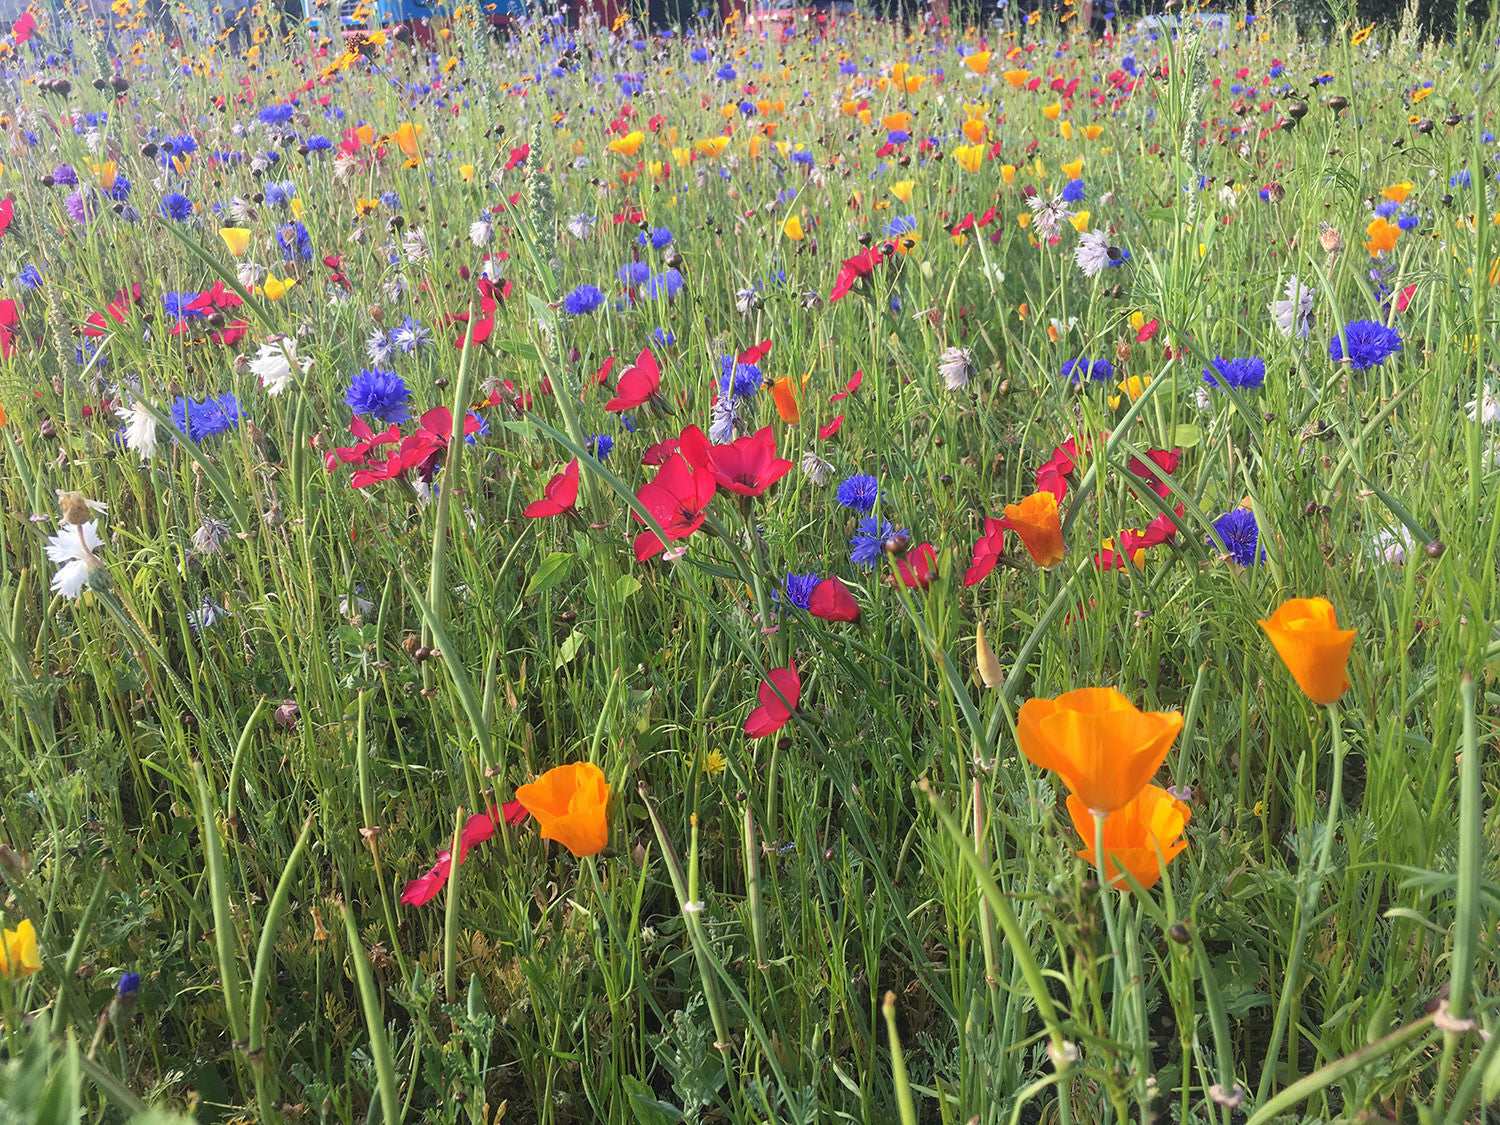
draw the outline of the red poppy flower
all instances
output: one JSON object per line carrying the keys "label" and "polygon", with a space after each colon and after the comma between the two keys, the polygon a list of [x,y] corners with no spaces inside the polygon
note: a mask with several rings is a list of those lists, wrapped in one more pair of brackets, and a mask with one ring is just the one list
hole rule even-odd
{"label": "red poppy flower", "polygon": [[965,574],[963,585],[967,587],[975,585],[989,575],[996,565],[1004,549],[1005,520],[988,517],[985,522],[985,533],[975,544],[971,562]]}
{"label": "red poppy flower", "polygon": [[[702,525],[708,504],[717,490],[717,481],[711,473],[703,469],[695,469],[681,453],[674,453],[661,467],[652,481],[642,486],[636,497],[662,528],[670,541],[686,539]],[[637,561],[644,561],[667,548],[654,531],[648,530],[638,534],[633,542]],[[641,522],[639,514],[633,512],[637,521]]]}
{"label": "red poppy flower", "polygon": [[[1129,472],[1146,482],[1159,497],[1165,499],[1171,494],[1167,483],[1159,478],[1163,475],[1168,476],[1176,472],[1183,451],[1179,448],[1172,450],[1147,450],[1146,461],[1133,457],[1127,465]],[[1153,472],[1153,465],[1159,472]]]}
{"label": "red poppy flower", "polygon": [[1156,318],[1146,321],[1138,331],[1137,338],[1137,342],[1147,342],[1157,333],[1159,326],[1159,321]]}
{"label": "red poppy flower", "polygon": [[752,739],[760,739],[775,733],[789,722],[800,698],[801,680],[794,664],[788,667],[773,669],[759,687],[758,698],[760,705],[751,712],[745,725],[745,734]]}
{"label": "red poppy flower", "polygon": [[664,464],[667,459],[678,450],[679,442],[675,437],[653,444],[646,449],[642,455],[641,464],[646,467],[656,467]]}
{"label": "red poppy flower", "polygon": [[0,301],[0,356],[7,358],[14,353],[14,331],[19,325],[19,316],[16,300],[7,298]]}
{"label": "red poppy flower", "polygon": [[426,874],[410,881],[406,885],[399,900],[402,905],[422,906],[437,896],[446,884],[451,868],[451,853],[446,850],[439,852],[435,866]]}
{"label": "red poppy flower", "polygon": [[523,144],[510,150],[509,157],[504,169],[505,171],[509,171],[527,160],[530,154],[530,148],[529,144]]}
{"label": "red poppy flower", "polygon": [[829,302],[835,302],[846,296],[857,282],[870,275],[883,259],[879,246],[871,248],[843,261],[830,294]]}
{"label": "red poppy flower", "polygon": [[758,364],[765,356],[769,355],[772,349],[772,341],[768,339],[739,353],[736,360],[737,364]]}
{"label": "red poppy flower", "polygon": [[926,589],[937,576],[937,563],[935,551],[931,544],[925,542],[896,560],[897,571],[905,587]]}
{"label": "red poppy flower", "polygon": [[818,434],[820,438],[825,440],[830,438],[837,434],[844,421],[844,415],[840,414],[824,425],[819,427]]}
{"label": "red poppy flower", "polygon": [[1076,438],[1069,438],[1066,442],[1054,449],[1051,459],[1036,470],[1035,478],[1038,491],[1050,491],[1060,501],[1065,498],[1068,490],[1067,476],[1073,472],[1076,467],[1077,447]]}
{"label": "red poppy flower", "polygon": [[816,584],[809,598],[809,612],[820,619],[837,622],[853,622],[859,620],[861,611],[851,593],[838,577],[831,576]]}
{"label": "red poppy flower", "polygon": [[4,235],[12,221],[14,204],[13,198],[8,197],[4,201],[0,201],[0,238]]}
{"label": "red poppy flower", "polygon": [[16,45],[25,44],[34,34],[36,21],[32,13],[28,10],[19,17],[13,26],[12,32]]}
{"label": "red poppy flower", "polygon": [[638,407],[658,392],[660,385],[660,375],[657,361],[649,349],[642,349],[633,365],[622,374],[615,388],[615,395],[604,405],[607,411],[620,412]]}
{"label": "red poppy flower", "polygon": [[604,385],[610,374],[616,362],[616,358],[612,356],[605,360],[594,376],[588,381],[595,385]]}
{"label": "red poppy flower", "polygon": [[553,476],[544,489],[544,497],[528,505],[522,514],[529,518],[542,518],[555,516],[572,511],[577,498],[579,483],[579,462],[576,458],[569,462],[563,471]]}
{"label": "red poppy flower", "polygon": [[850,378],[846,384],[845,390],[837,393],[831,396],[830,401],[835,402],[840,401],[848,397],[856,391],[862,383],[863,378],[863,374],[862,370],[857,370],[854,375]]}
{"label": "red poppy flower", "polygon": [[793,468],[792,462],[776,456],[774,431],[769,426],[729,444],[712,445],[696,426],[689,426],[680,437],[682,454],[697,468],[706,468],[720,486],[739,495],[757,498]]}
{"label": "red poppy flower", "polygon": [[361,440],[350,447],[336,447],[325,456],[325,469],[330,473],[337,464],[365,464],[371,451],[381,445],[397,443],[401,440],[399,426],[393,422],[386,431],[376,434],[360,416],[355,415],[350,424],[350,431]]}

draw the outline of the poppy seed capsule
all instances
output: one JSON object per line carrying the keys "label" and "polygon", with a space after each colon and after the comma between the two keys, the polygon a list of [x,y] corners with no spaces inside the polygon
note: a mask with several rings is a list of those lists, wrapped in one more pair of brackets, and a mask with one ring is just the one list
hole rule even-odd
{"label": "poppy seed capsule", "polygon": [[1434,539],[1425,545],[1424,550],[1428,557],[1434,559],[1438,559],[1446,552],[1446,546],[1442,541]]}
{"label": "poppy seed capsule", "polygon": [[1335,95],[1325,100],[1324,105],[1331,110],[1336,113],[1348,107],[1349,103],[1348,99],[1340,95]]}
{"label": "poppy seed capsule", "polygon": [[1187,944],[1190,939],[1189,931],[1183,923],[1178,922],[1169,927],[1167,933],[1170,939],[1179,944]]}

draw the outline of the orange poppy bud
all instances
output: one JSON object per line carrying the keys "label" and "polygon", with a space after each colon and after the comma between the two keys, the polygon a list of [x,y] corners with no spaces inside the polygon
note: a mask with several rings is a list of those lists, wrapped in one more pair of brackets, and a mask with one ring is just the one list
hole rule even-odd
{"label": "orange poppy bud", "polygon": [[1062,536],[1057,500],[1053,492],[1041,491],[1028,496],[1018,503],[1006,505],[1005,512],[1007,526],[1016,532],[1036,564],[1044,569],[1053,569],[1062,561],[1065,551]]}
{"label": "orange poppy bud", "polygon": [[1278,608],[1269,620],[1260,621],[1277,652],[1303,692],[1317,704],[1335,703],[1350,686],[1346,669],[1350,651],[1357,630],[1338,630],[1334,606],[1324,598],[1291,598]]}
{"label": "orange poppy bud", "polygon": [[803,376],[800,387],[791,375],[775,381],[772,385],[772,396],[781,420],[790,425],[796,425],[800,420],[800,398],[808,377]]}
{"label": "orange poppy bud", "polygon": [[553,768],[531,783],[517,788],[515,798],[537,820],[542,838],[557,841],[578,857],[595,855],[605,847],[608,841],[607,807],[611,790],[601,769],[592,763],[580,762]]}
{"label": "orange poppy bud", "polygon": [[1141,712],[1115,688],[1084,688],[1050,699],[1029,699],[1017,712],[1017,736],[1025,756],[1040,768],[1054,770],[1088,811],[1112,813],[1125,807],[1141,792],[1161,765],[1184,723],[1180,712]]}
{"label": "orange poppy bud", "polygon": [[[1152,887],[1160,877],[1163,863],[1168,863],[1188,846],[1180,837],[1191,815],[1188,806],[1157,785],[1147,785],[1132,801],[1107,817],[1103,827],[1103,843],[1105,855],[1105,876],[1112,886],[1123,882],[1121,871],[1127,872],[1146,889]],[[1093,817],[1083,801],[1071,794],[1066,801],[1075,828],[1086,845],[1076,854],[1097,866],[1094,852],[1095,834]]]}

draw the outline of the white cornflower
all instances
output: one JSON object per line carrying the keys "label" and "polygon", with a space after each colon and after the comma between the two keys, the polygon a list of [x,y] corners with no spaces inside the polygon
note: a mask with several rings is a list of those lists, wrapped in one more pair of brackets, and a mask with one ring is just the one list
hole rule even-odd
{"label": "white cornflower", "polygon": [[377,365],[382,365],[389,359],[394,346],[390,335],[381,329],[376,328],[366,341],[366,352],[371,362]]}
{"label": "white cornflower", "polygon": [[256,357],[249,362],[250,372],[259,378],[270,394],[280,396],[291,384],[294,364],[306,375],[312,364],[311,358],[299,358],[296,354],[296,343],[293,337],[278,337],[260,345]]}
{"label": "white cornflower", "polygon": [[1093,277],[1109,266],[1110,259],[1107,235],[1101,231],[1089,231],[1081,236],[1075,251],[1075,262],[1086,277]]}
{"label": "white cornflower", "polygon": [[941,353],[938,362],[938,372],[942,377],[946,388],[951,391],[959,391],[967,385],[973,372],[973,358],[970,349],[954,346],[950,346]]}
{"label": "white cornflower", "polygon": [[502,279],[503,263],[500,259],[492,257],[486,257],[480,271],[480,276],[492,283],[497,283]]}
{"label": "white cornflower", "polygon": [[253,223],[257,217],[257,211],[252,204],[240,197],[235,197],[230,201],[228,208],[231,219],[238,223]]}
{"label": "white cornflower", "polygon": [[1237,196],[1232,187],[1226,185],[1221,187],[1218,193],[1218,198],[1221,205],[1225,207],[1231,207],[1235,205]]}
{"label": "white cornflower", "polygon": [[259,285],[266,275],[265,268],[250,262],[241,262],[236,269],[237,279],[244,288],[248,290],[253,289]]}
{"label": "white cornflower", "polygon": [[1194,397],[1195,405],[1199,410],[1208,411],[1213,407],[1212,398],[1207,388],[1203,386],[1199,386],[1195,391]]}
{"label": "white cornflower", "polygon": [[1500,421],[1500,400],[1491,386],[1486,384],[1480,397],[1474,400],[1470,400],[1467,405],[1469,421],[1479,421],[1486,426],[1494,425]]}
{"label": "white cornflower", "polygon": [[744,287],[736,292],[736,307],[738,312],[743,315],[748,315],[762,307],[763,302],[757,287]]}
{"label": "white cornflower", "polygon": [[231,616],[223,607],[215,603],[206,593],[198,609],[189,609],[186,614],[190,627],[195,634],[199,634],[215,625],[221,616]]}
{"label": "white cornflower", "polygon": [[493,235],[493,226],[488,220],[480,219],[472,223],[469,229],[468,236],[471,245],[477,248],[483,248],[489,244]]}
{"label": "white cornflower", "polygon": [[145,463],[154,457],[157,450],[157,422],[154,416],[147,412],[138,400],[127,406],[122,405],[116,408],[116,414],[124,424],[124,437],[126,448],[139,456],[141,462]]}
{"label": "white cornflower", "polygon": [[1048,199],[1039,193],[1028,198],[1028,204],[1034,215],[1032,226],[1039,238],[1049,240],[1058,235],[1062,222],[1072,216],[1061,199]]}
{"label": "white cornflower", "polygon": [[833,465],[820,457],[813,451],[808,450],[803,454],[800,467],[802,472],[809,482],[818,487],[826,486],[831,478],[833,470]]}
{"label": "white cornflower", "polygon": [[567,221],[567,229],[571,236],[580,240],[589,237],[593,232],[595,221],[593,217],[587,214],[581,213],[575,215]]}
{"label": "white cornflower", "polygon": [[100,565],[95,552],[103,546],[103,541],[98,533],[96,521],[90,520],[80,525],[64,523],[57,534],[50,537],[45,550],[49,560],[61,566],[51,581],[51,590],[69,599],[76,599],[87,584],[93,568]]}
{"label": "white cornflower", "polygon": [[216,554],[221,550],[223,543],[233,531],[227,523],[205,516],[193,536],[193,547],[200,555],[209,556]]}
{"label": "white cornflower", "polygon": [[721,396],[712,406],[709,438],[715,444],[728,444],[734,440],[735,430],[739,422],[737,400],[733,392]]}
{"label": "white cornflower", "polygon": [[1310,334],[1313,300],[1316,290],[1303,286],[1294,275],[1288,279],[1285,288],[1286,299],[1272,302],[1269,306],[1279,330],[1285,335],[1296,335],[1304,339]]}
{"label": "white cornflower", "polygon": [[1398,529],[1381,529],[1376,532],[1370,544],[1370,551],[1375,558],[1393,566],[1403,565],[1406,560],[1408,552],[1415,547],[1412,535],[1405,527]]}
{"label": "white cornflower", "polygon": [[423,264],[430,256],[430,251],[425,233],[420,227],[414,227],[406,232],[402,239],[402,246],[407,259],[414,264]]}

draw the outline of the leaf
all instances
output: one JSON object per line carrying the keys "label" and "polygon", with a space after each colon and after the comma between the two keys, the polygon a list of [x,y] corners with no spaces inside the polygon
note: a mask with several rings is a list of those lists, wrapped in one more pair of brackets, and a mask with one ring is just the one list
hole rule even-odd
{"label": "leaf", "polygon": [[638,1125],[665,1125],[686,1120],[682,1112],[671,1104],[657,1099],[649,1086],[639,1078],[627,1075],[621,1079],[629,1097],[631,1110]]}
{"label": "leaf", "polygon": [[1201,444],[1202,436],[1201,430],[1197,425],[1184,423],[1177,426],[1174,433],[1175,444],[1184,450],[1193,448]]}
{"label": "leaf", "polygon": [[642,588],[642,583],[632,574],[621,574],[614,584],[614,595],[617,600],[625,602]]}
{"label": "leaf", "polygon": [[525,596],[529,598],[545,592],[557,586],[567,578],[573,558],[571,554],[563,552],[552,552],[542,563],[533,575],[525,590]]}
{"label": "leaf", "polygon": [[559,669],[573,660],[577,655],[587,638],[586,634],[576,627],[565,640],[558,650],[554,665],[554,669]]}
{"label": "leaf", "polygon": [[1169,221],[1173,218],[1175,213],[1173,209],[1169,207],[1156,207],[1148,209],[1142,213],[1142,217],[1148,221]]}

